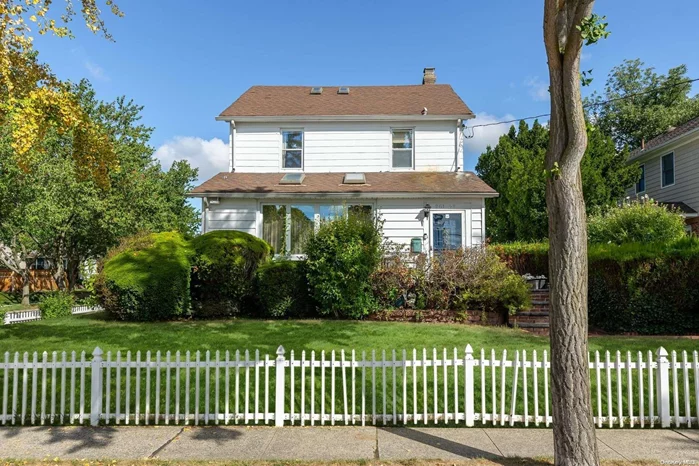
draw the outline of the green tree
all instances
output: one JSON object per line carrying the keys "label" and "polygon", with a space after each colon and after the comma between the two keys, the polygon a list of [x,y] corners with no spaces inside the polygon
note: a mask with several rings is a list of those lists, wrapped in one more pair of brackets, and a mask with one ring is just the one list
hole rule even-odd
{"label": "green tree", "polygon": [[[502,137],[494,148],[489,147],[480,157],[476,167],[478,175],[501,194],[498,198],[488,199],[486,213],[489,233],[495,242],[540,240],[548,236],[548,220],[545,196],[546,179],[543,174],[545,154],[549,143],[549,129],[535,121],[531,127],[525,122],[521,122],[517,131],[513,125],[508,133]],[[625,194],[625,188],[633,183],[638,173],[637,167],[626,165],[627,150],[617,151],[613,140],[594,126],[587,124],[588,143],[586,154],[581,163],[582,183],[587,213],[601,207],[613,204]]]}
{"label": "green tree", "polygon": [[[666,75],[656,73],[654,67],[648,67],[639,59],[626,60],[620,65],[612,69],[607,79],[603,94],[594,93],[585,103],[589,115],[602,131],[613,138],[618,148],[628,146],[631,150],[640,147],[642,139],[648,140],[661,134],[672,126],[677,126],[699,115],[699,95],[691,96],[692,84],[688,82],[687,67],[682,65],[670,69]],[[610,101],[607,105],[598,105],[603,101]],[[633,94],[633,98],[619,99]]]}

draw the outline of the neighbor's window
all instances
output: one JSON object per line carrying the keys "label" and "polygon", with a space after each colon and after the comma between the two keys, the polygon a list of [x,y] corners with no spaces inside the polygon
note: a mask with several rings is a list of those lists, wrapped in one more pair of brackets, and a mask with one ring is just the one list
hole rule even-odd
{"label": "neighbor's window", "polygon": [[282,167],[285,169],[303,169],[303,131],[297,130],[284,130],[282,133]]}
{"label": "neighbor's window", "polygon": [[392,132],[392,168],[405,169],[413,168],[413,163],[414,159],[413,154],[413,130],[409,129],[394,129]]}
{"label": "neighbor's window", "polygon": [[674,153],[670,153],[662,157],[661,162],[661,179],[662,187],[665,187],[674,184],[675,180],[675,172]]}
{"label": "neighbor's window", "polygon": [[640,178],[636,185],[636,194],[645,192],[645,165],[640,165],[641,173]]}

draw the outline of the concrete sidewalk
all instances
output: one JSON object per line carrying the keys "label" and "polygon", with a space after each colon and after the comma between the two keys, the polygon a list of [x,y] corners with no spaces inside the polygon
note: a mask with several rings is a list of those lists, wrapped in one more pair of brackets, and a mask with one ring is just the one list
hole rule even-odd
{"label": "concrete sidewalk", "polygon": [[[148,427],[124,426],[120,427],[9,427],[0,429],[0,458],[33,459],[134,459],[155,458],[167,460],[347,460],[378,459],[383,460],[493,458],[514,456],[523,457],[553,457],[552,431],[545,429],[487,428],[400,428],[352,427],[188,427],[170,426]],[[597,430],[600,454],[603,459],[641,459],[699,464],[699,430]]]}

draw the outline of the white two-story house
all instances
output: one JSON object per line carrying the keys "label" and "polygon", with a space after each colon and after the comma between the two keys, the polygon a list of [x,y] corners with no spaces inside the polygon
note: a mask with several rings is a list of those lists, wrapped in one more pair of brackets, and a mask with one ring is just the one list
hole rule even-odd
{"label": "white two-story house", "polygon": [[269,242],[278,254],[303,255],[304,241],[319,223],[347,212],[370,212],[378,214],[383,221],[384,235],[393,242],[407,246],[417,253],[479,245],[485,240],[485,198],[497,196],[496,192],[473,173],[463,171],[463,124],[475,115],[448,84],[436,84],[434,68],[425,68],[422,85],[341,87],[335,86],[252,86],[216,118],[228,124],[230,131],[230,171],[220,173],[194,189],[190,195],[202,198],[202,232],[221,229],[233,229],[250,233]]}

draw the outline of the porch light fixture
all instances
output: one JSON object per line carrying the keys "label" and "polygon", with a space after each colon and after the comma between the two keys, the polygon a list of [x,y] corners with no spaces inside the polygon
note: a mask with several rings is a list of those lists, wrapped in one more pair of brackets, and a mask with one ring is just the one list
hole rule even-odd
{"label": "porch light fixture", "polygon": [[431,205],[428,203],[424,206],[423,210],[425,213],[425,215],[429,214],[429,213],[431,209]]}

